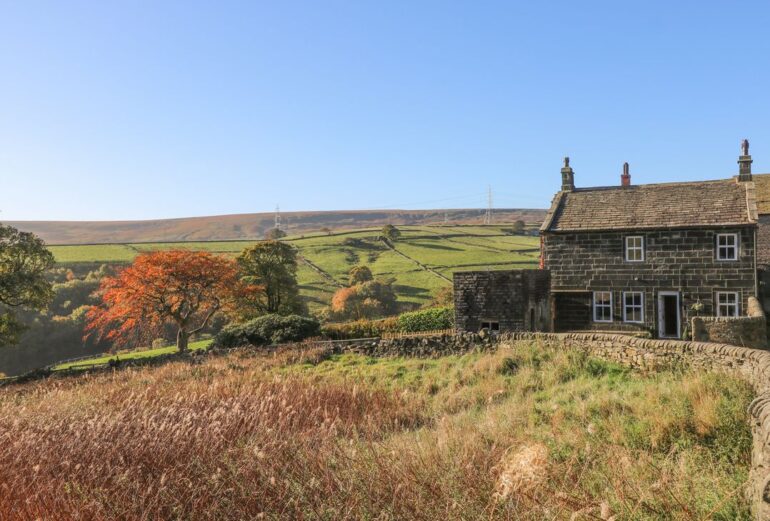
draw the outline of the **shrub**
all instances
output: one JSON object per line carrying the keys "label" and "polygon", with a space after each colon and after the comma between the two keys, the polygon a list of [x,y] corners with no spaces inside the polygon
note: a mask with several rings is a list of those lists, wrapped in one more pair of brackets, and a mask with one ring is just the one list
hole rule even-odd
{"label": "shrub", "polygon": [[227,348],[245,345],[264,345],[300,341],[319,334],[319,323],[314,319],[296,315],[282,316],[273,314],[262,316],[247,322],[228,325],[216,336],[214,342],[214,346]]}
{"label": "shrub", "polygon": [[454,327],[454,308],[450,307],[441,307],[437,308],[432,308],[405,313],[398,316],[397,321],[399,331],[404,332],[415,332],[448,329]]}
{"label": "shrub", "polygon": [[382,237],[392,242],[397,240],[401,236],[401,232],[394,226],[390,224],[386,224],[382,229],[381,233],[381,237]]}
{"label": "shrub", "polygon": [[373,276],[371,271],[369,267],[364,265],[360,265],[352,268],[349,273],[349,285],[353,286],[367,282],[373,280]]}
{"label": "shrub", "polygon": [[368,320],[364,319],[350,322],[338,323],[329,323],[322,326],[321,332],[324,337],[335,340],[378,337],[387,332],[397,332],[397,317],[389,317],[384,319],[374,320]]}

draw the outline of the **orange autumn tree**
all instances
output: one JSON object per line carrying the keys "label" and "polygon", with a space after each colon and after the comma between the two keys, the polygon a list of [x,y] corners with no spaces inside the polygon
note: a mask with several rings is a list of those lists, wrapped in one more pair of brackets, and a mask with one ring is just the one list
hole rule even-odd
{"label": "orange autumn tree", "polygon": [[187,350],[190,336],[204,329],[213,315],[236,301],[240,291],[244,289],[239,282],[235,261],[209,253],[180,250],[147,253],[139,255],[130,266],[123,269],[114,277],[104,277],[97,295],[101,297],[101,305],[93,307],[87,314],[87,333],[111,340],[120,346],[140,341],[146,341],[161,335],[169,324],[177,327],[177,347],[181,353]]}

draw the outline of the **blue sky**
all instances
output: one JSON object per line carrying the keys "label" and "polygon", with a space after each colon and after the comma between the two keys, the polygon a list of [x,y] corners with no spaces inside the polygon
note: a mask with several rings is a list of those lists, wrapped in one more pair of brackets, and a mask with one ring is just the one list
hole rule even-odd
{"label": "blue sky", "polygon": [[770,6],[767,2],[447,2],[431,1],[57,2],[26,0],[0,3],[0,220],[138,219],[268,211],[359,209],[482,207],[491,184],[496,207],[546,207],[558,186],[562,156],[571,156],[578,186],[618,184],[623,161],[630,161],[633,183],[727,177],[736,173],[740,139],[750,138],[755,172],[770,171],[770,40],[766,35]]}

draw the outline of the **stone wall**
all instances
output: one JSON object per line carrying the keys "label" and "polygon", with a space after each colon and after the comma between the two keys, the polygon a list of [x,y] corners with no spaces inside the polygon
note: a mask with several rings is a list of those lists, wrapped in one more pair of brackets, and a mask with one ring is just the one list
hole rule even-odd
{"label": "stone wall", "polygon": [[[714,304],[716,291],[737,291],[741,298],[740,313],[744,315],[749,297],[756,294],[756,273],[754,264],[755,234],[753,227],[671,230],[650,230],[631,233],[620,232],[546,233],[542,236],[544,268],[551,271],[552,292],[611,291],[613,295],[613,322],[597,323],[591,321],[569,328],[614,331],[642,330],[656,333],[657,313],[657,296],[659,291],[676,291],[681,294],[680,307],[681,323],[683,327],[688,323],[688,312],[694,302],[702,302],[705,315],[715,315]],[[644,323],[636,324],[623,322],[622,291],[639,291],[644,293]],[[716,233],[737,233],[739,237],[739,255],[737,261],[717,261],[715,257]],[[645,260],[641,262],[625,262],[624,245],[626,235],[644,236]],[[554,320],[557,325],[570,311],[555,308]]]}
{"label": "stone wall", "polygon": [[692,337],[694,341],[701,341],[722,343],[746,347],[767,348],[767,323],[764,311],[760,302],[756,297],[749,297],[746,317],[693,317],[692,322]]}
{"label": "stone wall", "polygon": [[724,343],[740,346],[758,348],[767,348],[767,327],[765,317],[693,317],[692,322],[693,341]]}
{"label": "stone wall", "polygon": [[499,322],[500,331],[543,331],[550,328],[550,312],[549,297],[550,275],[547,270],[505,270],[503,271],[486,271],[458,272],[454,274],[455,326],[458,332],[478,332],[483,322]]}

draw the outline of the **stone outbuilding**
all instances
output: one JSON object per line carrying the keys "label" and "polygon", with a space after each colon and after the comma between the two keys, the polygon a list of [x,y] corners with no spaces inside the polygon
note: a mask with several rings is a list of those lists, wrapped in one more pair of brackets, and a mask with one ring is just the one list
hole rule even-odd
{"label": "stone outbuilding", "polygon": [[504,331],[549,331],[551,323],[549,294],[550,284],[550,273],[546,270],[524,270],[458,272],[454,274],[455,325],[458,331],[470,331],[475,332],[485,329],[493,332]]}

